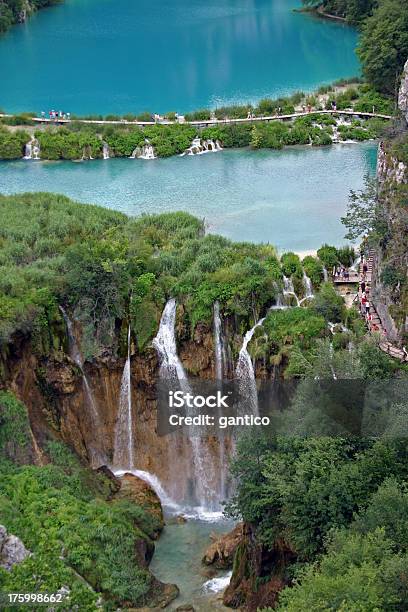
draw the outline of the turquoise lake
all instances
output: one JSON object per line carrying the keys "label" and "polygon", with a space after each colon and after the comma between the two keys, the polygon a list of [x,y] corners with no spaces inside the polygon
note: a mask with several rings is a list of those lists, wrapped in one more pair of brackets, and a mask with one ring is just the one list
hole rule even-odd
{"label": "turquoise lake", "polygon": [[208,231],[221,234],[235,240],[272,243],[280,249],[291,249],[301,251],[316,249],[323,243],[343,244],[344,229],[339,219],[346,209],[349,190],[362,188],[365,174],[375,172],[377,143],[335,145],[322,148],[294,147],[279,151],[230,150],[198,156],[150,160],[113,159],[84,162],[40,162],[24,161],[0,163],[0,193],[11,193],[27,191],[46,191],[62,193],[80,201],[98,204],[134,215],[180,210],[184,210],[206,220]]}
{"label": "turquoise lake", "polygon": [[257,100],[263,97],[289,93],[301,89],[308,91],[339,78],[359,74],[359,64],[354,51],[357,43],[356,31],[343,24],[292,11],[301,4],[299,0],[194,0],[137,0],[65,0],[63,4],[41,11],[32,17],[27,24],[15,26],[5,35],[0,37],[0,64],[1,68],[0,107],[8,111],[47,111],[51,108],[79,114],[176,111],[183,112],[202,107]]}

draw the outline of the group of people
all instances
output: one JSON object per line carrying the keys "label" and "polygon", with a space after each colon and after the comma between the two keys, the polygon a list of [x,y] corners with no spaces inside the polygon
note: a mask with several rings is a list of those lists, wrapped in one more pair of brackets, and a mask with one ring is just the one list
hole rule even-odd
{"label": "group of people", "polygon": [[338,278],[343,279],[346,281],[348,281],[350,277],[350,274],[349,269],[342,265],[338,267],[336,266],[334,269],[333,275]]}
{"label": "group of people", "polygon": [[373,320],[373,315],[370,311],[371,306],[369,296],[369,289],[367,277],[368,273],[368,263],[364,255],[362,258],[362,269],[359,287],[358,298],[359,296],[360,309],[361,315],[365,318],[367,326],[371,332],[382,332],[384,336],[386,336],[386,332],[385,328],[381,329],[377,322]]}
{"label": "group of people", "polygon": [[[51,110],[48,112],[48,117],[50,121],[66,120],[70,120],[71,116],[72,115],[68,112],[67,112]],[[44,119],[46,118],[46,114],[44,110],[41,113],[41,118]]]}

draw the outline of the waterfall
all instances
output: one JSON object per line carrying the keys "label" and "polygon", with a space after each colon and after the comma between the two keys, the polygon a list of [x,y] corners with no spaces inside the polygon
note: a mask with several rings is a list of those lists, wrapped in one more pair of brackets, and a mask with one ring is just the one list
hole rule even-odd
{"label": "waterfall", "polygon": [[35,138],[33,137],[25,146],[25,154],[23,158],[25,160],[40,160],[40,148],[39,141]]}
{"label": "waterfall", "polygon": [[297,306],[300,307],[303,301],[308,298],[302,298],[304,299],[300,300],[294,290],[294,287],[292,279],[285,276],[283,277],[284,283],[284,293],[283,291],[284,296],[291,296],[295,298]]}
{"label": "waterfall", "polygon": [[217,152],[222,150],[221,143],[217,140],[215,141],[212,139],[203,140],[199,137],[195,137],[192,141],[190,147],[183,152],[180,156],[190,155],[200,155],[204,153],[213,152]]}
{"label": "waterfall", "polygon": [[110,159],[110,149],[108,143],[104,142],[103,143],[103,150],[102,148],[103,159],[106,160]]}
{"label": "waterfall", "polygon": [[[158,333],[153,341],[153,345],[157,350],[160,361],[160,378],[177,384],[185,393],[193,393],[177,351],[175,329],[177,305],[173,297],[166,303],[161,319]],[[196,497],[201,507],[210,510],[218,506],[217,494],[211,483],[218,481],[219,475],[215,473],[215,467],[211,462],[211,458],[205,446],[205,441],[194,427],[190,427],[190,436],[189,440],[191,445],[194,483]],[[187,416],[195,416],[193,408],[187,408]]]}
{"label": "waterfall", "polygon": [[328,272],[326,268],[327,267],[323,267],[323,276],[324,282],[328,282]]}
{"label": "waterfall", "polygon": [[249,343],[258,327],[262,326],[265,319],[265,317],[261,319],[245,334],[243,342],[239,355],[235,373],[239,386],[240,394],[246,398],[245,403],[245,413],[257,415],[259,414],[258,407],[257,389],[254,370],[251,358],[247,349]]}
{"label": "waterfall", "polygon": [[294,294],[294,288],[293,283],[291,279],[285,276],[283,276],[284,284],[284,293],[293,294]]}
{"label": "waterfall", "polygon": [[312,284],[311,279],[307,276],[305,272],[304,271],[303,278],[303,283],[305,290],[305,298],[309,299],[314,297]]}
{"label": "waterfall", "polygon": [[[95,398],[84,369],[84,363],[83,358],[74,334],[73,323],[61,305],[60,310],[63,316],[67,329],[69,344],[69,350],[71,358],[81,371],[82,378],[87,404],[91,411],[91,418],[93,427],[96,433],[100,430],[102,426]],[[100,465],[105,462],[100,452],[96,451],[93,451],[93,462]]]}
{"label": "waterfall", "polygon": [[350,271],[359,272],[360,267],[360,263],[361,259],[360,256],[357,256],[353,262],[353,263],[350,268]]}
{"label": "waterfall", "polygon": [[123,470],[114,470],[114,474],[119,477],[120,477],[127,473],[130,473],[144,481],[148,483],[156,493],[160,500],[162,505],[167,509],[174,512],[180,513],[184,509],[168,495],[160,481],[157,476],[146,471],[133,469]]}
{"label": "waterfall", "polygon": [[140,159],[149,160],[156,159],[154,149],[149,140],[145,138],[145,144],[141,147],[137,146],[133,151],[130,157],[132,159],[136,159],[136,158]]}
{"label": "waterfall", "polygon": [[131,384],[131,330],[129,324],[127,342],[128,346],[127,357],[124,368],[121,383],[118,414],[115,430],[115,439],[113,463],[117,466],[127,466],[130,470],[134,465],[134,447],[133,424]]}
{"label": "waterfall", "polygon": [[153,345],[156,349],[159,355],[160,363],[160,377],[167,380],[179,381],[181,387],[187,389],[188,385],[186,374],[177,353],[175,334],[175,329],[176,313],[177,309],[176,300],[172,298],[167,303],[162,314],[158,333],[153,341]]}
{"label": "waterfall", "polygon": [[331,371],[333,380],[337,380],[337,376],[332,363],[333,359],[334,351],[333,344],[331,341],[329,347],[330,362],[329,366]]}
{"label": "waterfall", "polygon": [[[214,336],[215,370],[215,375],[221,389],[222,387],[222,382],[226,373],[226,361],[225,350],[222,335],[222,323],[220,313],[219,301],[215,301],[213,308]],[[220,499],[225,500],[227,496],[227,477],[228,467],[226,459],[228,454],[228,450],[226,447],[226,440],[224,434],[220,433],[219,438],[220,483]]]}
{"label": "waterfall", "polygon": [[222,337],[222,323],[220,315],[220,311],[219,302],[215,301],[213,309],[214,335],[215,359],[215,370],[216,380],[222,381],[226,373],[226,358],[225,349]]}

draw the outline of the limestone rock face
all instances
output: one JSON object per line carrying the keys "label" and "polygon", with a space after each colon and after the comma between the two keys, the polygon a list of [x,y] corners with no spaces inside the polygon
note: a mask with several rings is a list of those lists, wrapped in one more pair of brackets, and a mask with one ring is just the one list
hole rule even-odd
{"label": "limestone rock face", "polygon": [[408,124],[408,61],[407,59],[404,69],[401,81],[398,100],[398,106],[400,110],[404,115]]}
{"label": "limestone rock face", "polygon": [[145,481],[130,473],[126,473],[120,480],[120,488],[115,497],[117,499],[126,499],[131,501],[147,510],[149,514],[157,519],[157,526],[152,533],[147,534],[154,539],[157,538],[164,526],[163,514],[160,500],[153,488]]}
{"label": "limestone rock face", "polygon": [[14,565],[22,562],[31,554],[25,547],[22,541],[18,537],[8,534],[6,528],[2,525],[0,525],[0,567],[10,571]]}
{"label": "limestone rock face", "polygon": [[243,536],[243,524],[239,523],[232,531],[224,535],[212,537],[213,541],[206,551],[202,561],[206,565],[212,565],[218,569],[227,569],[232,567],[234,556]]}

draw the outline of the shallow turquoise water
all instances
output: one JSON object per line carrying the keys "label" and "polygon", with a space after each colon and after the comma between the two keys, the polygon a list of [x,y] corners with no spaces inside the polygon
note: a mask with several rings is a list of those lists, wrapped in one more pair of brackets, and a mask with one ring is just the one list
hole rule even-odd
{"label": "shallow turquoise water", "polygon": [[174,110],[182,112],[205,106],[252,100],[301,89],[310,90],[325,82],[357,74],[360,68],[354,51],[357,39],[356,32],[348,26],[293,12],[292,8],[300,6],[299,0],[194,0],[65,0],[63,4],[39,12],[27,24],[17,26],[0,38],[0,64],[1,68],[0,107],[9,111],[62,109],[74,113],[118,113],[148,111],[163,112]]}
{"label": "shallow turquoise water", "polygon": [[27,191],[43,191],[60,192],[80,201],[96,203],[134,215],[144,212],[156,213],[178,210],[184,210],[206,220],[209,231],[222,234],[232,239],[274,243],[279,249],[309,250],[317,248],[324,242],[343,244],[344,229],[338,219],[345,211],[349,190],[362,187],[364,174],[375,171],[377,143],[338,145],[321,148],[300,147],[277,151],[230,150],[193,157],[176,157],[146,161],[125,159],[99,160],[79,163],[67,162],[0,162],[0,194]]}
{"label": "shallow turquoise water", "polygon": [[[211,594],[206,589],[206,584],[210,576],[207,568],[201,564],[201,560],[206,550],[211,543],[210,534],[220,534],[230,531],[233,527],[233,523],[229,521],[208,522],[192,519],[183,524],[177,524],[170,517],[162,534],[155,544],[156,550],[151,563],[150,568],[154,575],[163,582],[177,584],[180,590],[180,595],[169,608],[174,609],[183,604],[194,604],[196,610],[208,612],[216,608],[208,599]],[[226,572],[218,572],[217,575],[225,576]]]}

